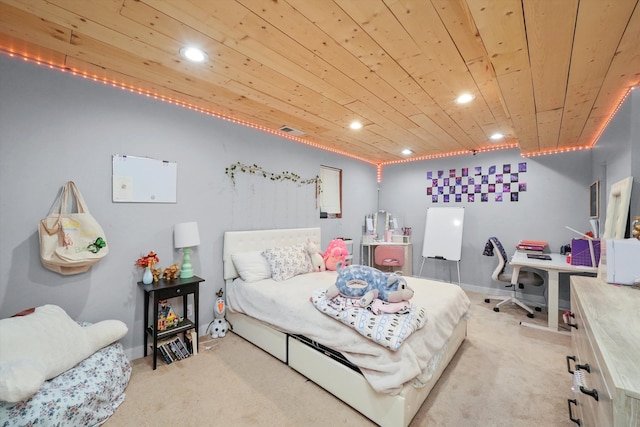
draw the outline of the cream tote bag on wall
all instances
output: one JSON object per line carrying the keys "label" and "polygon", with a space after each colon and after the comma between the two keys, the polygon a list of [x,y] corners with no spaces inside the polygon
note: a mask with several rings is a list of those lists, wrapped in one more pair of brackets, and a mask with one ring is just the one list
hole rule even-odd
{"label": "cream tote bag on wall", "polygon": [[[90,213],[82,196],[74,182],[69,181],[62,188],[48,216],[39,222],[40,257],[43,265],[48,269],[63,275],[71,275],[88,271],[92,266],[109,253],[104,232],[102,228]],[[75,199],[76,212],[72,212],[74,205],[71,198]]]}

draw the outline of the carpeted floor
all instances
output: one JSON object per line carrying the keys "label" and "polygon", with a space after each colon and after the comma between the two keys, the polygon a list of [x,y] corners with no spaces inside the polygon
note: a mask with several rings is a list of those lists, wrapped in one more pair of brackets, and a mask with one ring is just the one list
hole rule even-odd
{"label": "carpeted floor", "polygon": [[[234,334],[229,334],[224,338],[206,343],[203,337],[197,356],[167,366],[160,359],[157,371],[151,370],[151,357],[133,360],[133,371],[124,402],[104,425],[108,427],[177,425],[188,426],[318,426],[330,425],[373,426],[372,422],[276,359]],[[493,304],[483,303],[484,295],[467,292],[472,302],[467,338],[412,422],[410,426],[565,426],[568,420],[567,399],[570,395],[571,377],[567,372],[565,358],[570,352],[570,337],[520,326],[520,320],[546,324],[546,313],[537,314],[535,319],[528,319],[518,307],[503,307],[499,314],[492,311]]]}

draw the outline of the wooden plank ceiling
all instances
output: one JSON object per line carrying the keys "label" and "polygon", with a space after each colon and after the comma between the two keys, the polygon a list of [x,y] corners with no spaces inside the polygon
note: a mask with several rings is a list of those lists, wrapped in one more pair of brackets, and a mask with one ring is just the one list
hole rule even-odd
{"label": "wooden plank ceiling", "polygon": [[[516,146],[526,155],[591,147],[621,99],[640,79],[640,8],[637,0],[137,0],[0,0],[0,49],[5,53],[30,58],[166,98],[275,132],[284,125],[303,132],[299,140],[376,164]],[[192,64],[178,54],[185,45],[197,45],[209,54],[205,64]],[[466,91],[476,97],[469,104],[456,104],[455,98]],[[360,120],[365,127],[357,131],[349,129],[351,120]],[[498,131],[506,137],[495,144],[488,137]],[[408,158],[400,153],[406,147],[414,152]]]}

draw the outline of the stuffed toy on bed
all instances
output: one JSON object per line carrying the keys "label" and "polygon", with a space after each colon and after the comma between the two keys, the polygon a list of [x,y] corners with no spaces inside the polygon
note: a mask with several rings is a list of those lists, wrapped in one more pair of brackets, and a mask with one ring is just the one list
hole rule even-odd
{"label": "stuffed toy on bed", "polygon": [[405,279],[396,273],[385,273],[377,269],[368,266],[360,265],[354,265],[343,267],[340,262],[337,267],[338,276],[334,286],[327,292],[327,298],[331,299],[338,295],[342,295],[351,298],[360,298],[359,302],[361,307],[365,307],[372,303],[373,300],[377,298],[383,301],[394,303],[399,302],[406,301],[413,297],[414,292],[408,285]]}
{"label": "stuffed toy on bed", "polygon": [[325,262],[321,253],[319,247],[317,243],[308,239],[306,245],[306,249],[310,257],[314,272],[318,272],[326,270]]}
{"label": "stuffed toy on bed", "polygon": [[326,250],[323,255],[324,262],[327,270],[337,271],[337,267],[339,262],[345,265],[346,257],[348,254],[348,250],[345,243],[343,239],[333,239],[328,245]]}

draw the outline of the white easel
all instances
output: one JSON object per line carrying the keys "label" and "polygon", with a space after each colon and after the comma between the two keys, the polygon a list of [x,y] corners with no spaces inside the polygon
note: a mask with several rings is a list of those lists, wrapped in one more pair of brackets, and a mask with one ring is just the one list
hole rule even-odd
{"label": "white easel", "polygon": [[464,217],[464,208],[460,207],[433,207],[427,209],[427,213],[422,255],[422,261],[419,274],[421,276],[424,263],[427,258],[439,260],[456,262],[458,275],[458,284],[461,285],[460,266],[462,240]]}

